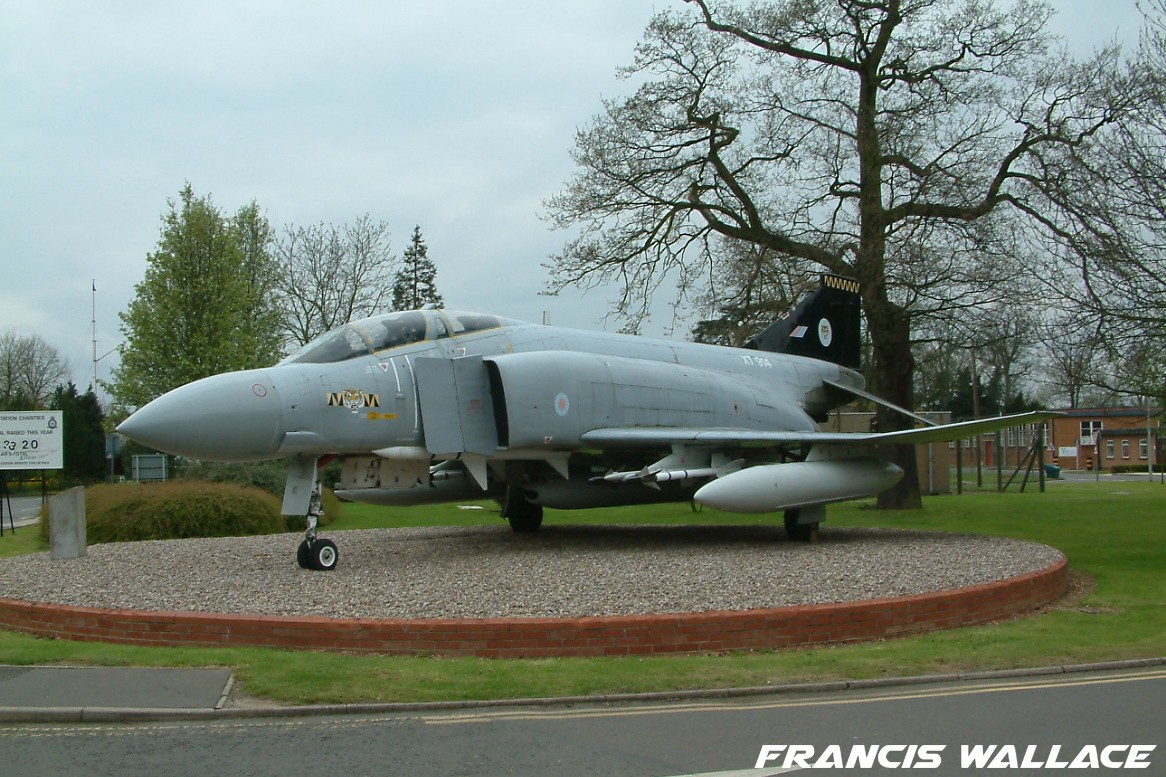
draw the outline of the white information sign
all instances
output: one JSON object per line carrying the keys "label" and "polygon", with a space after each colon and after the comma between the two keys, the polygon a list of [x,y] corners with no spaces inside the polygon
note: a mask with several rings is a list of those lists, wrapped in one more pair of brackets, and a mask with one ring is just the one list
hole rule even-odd
{"label": "white information sign", "polygon": [[34,411],[28,412],[0,411],[0,470],[37,470],[41,469],[56,470],[63,469],[63,448],[62,411]]}

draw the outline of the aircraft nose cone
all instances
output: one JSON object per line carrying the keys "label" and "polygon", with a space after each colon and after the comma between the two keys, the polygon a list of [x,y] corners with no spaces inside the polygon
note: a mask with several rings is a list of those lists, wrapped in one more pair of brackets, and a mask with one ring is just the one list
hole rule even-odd
{"label": "aircraft nose cone", "polygon": [[199,459],[222,461],[240,461],[270,458],[275,455],[280,437],[281,402],[267,371],[251,370],[214,376],[185,385],[159,397],[137,411],[117,427],[117,431],[126,437],[149,447],[176,455]]}

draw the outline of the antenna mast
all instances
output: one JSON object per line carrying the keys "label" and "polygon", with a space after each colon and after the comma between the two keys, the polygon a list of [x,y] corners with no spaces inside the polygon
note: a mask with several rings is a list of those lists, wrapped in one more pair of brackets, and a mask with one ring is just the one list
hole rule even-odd
{"label": "antenna mast", "polygon": [[91,297],[92,303],[92,347],[93,369],[93,380],[92,389],[95,398],[97,397],[98,377],[97,338],[96,319],[96,296],[95,279],[92,279],[91,285],[92,293]]}

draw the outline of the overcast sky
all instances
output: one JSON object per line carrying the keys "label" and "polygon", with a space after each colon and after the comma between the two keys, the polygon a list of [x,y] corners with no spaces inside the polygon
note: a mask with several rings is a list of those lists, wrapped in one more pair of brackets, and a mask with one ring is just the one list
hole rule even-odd
{"label": "overcast sky", "polygon": [[[540,218],[542,200],[559,191],[573,170],[570,154],[575,131],[626,89],[614,72],[631,61],[634,47],[654,10],[681,6],[680,0],[497,0],[228,2],[0,0],[0,332],[39,333],[68,359],[82,390],[92,382],[91,279],[95,279],[98,356],[121,343],[117,313],[126,309],[159,238],[162,214],[186,181],[228,213],[255,199],[274,226],[351,222],[365,213],[390,225],[394,253],[402,252],[415,225],[421,226],[446,304],[537,321],[547,310],[552,323],[598,329],[612,293],[540,297],[546,278],[542,265],[565,241]],[[1133,43],[1141,20],[1132,0],[1059,0],[1055,30],[1082,54],[1115,36]],[[99,375],[104,380],[117,355],[103,358]]]}

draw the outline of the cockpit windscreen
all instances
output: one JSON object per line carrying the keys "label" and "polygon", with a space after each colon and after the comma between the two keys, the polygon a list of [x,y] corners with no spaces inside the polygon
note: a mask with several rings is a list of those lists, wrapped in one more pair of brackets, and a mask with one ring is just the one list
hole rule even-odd
{"label": "cockpit windscreen", "polygon": [[390,313],[352,322],[318,337],[287,357],[281,364],[302,363],[312,364],[335,363],[423,341],[441,339],[499,327],[511,322],[494,315],[462,312],[429,310]]}

